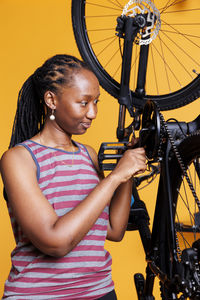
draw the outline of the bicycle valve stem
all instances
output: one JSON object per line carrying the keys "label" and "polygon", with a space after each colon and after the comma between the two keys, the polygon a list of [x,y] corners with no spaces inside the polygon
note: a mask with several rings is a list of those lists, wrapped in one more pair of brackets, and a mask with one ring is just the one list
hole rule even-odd
{"label": "bicycle valve stem", "polygon": [[192,70],[196,75],[200,75],[200,73],[198,73],[195,69]]}

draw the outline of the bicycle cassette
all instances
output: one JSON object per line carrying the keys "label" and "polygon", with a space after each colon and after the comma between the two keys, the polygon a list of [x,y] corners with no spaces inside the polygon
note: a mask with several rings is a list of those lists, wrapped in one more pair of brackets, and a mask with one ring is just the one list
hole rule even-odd
{"label": "bicycle cassette", "polygon": [[142,121],[142,128],[140,131],[139,142],[140,146],[145,148],[147,158],[150,159],[156,158],[158,155],[158,151],[160,144],[160,135],[161,125],[159,113],[155,103],[152,101],[148,100],[145,105],[143,110]]}

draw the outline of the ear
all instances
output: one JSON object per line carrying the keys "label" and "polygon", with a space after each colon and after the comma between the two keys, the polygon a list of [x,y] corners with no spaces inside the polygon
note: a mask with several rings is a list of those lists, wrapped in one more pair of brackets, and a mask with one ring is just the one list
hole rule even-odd
{"label": "ear", "polygon": [[44,95],[44,101],[45,103],[48,108],[53,109],[55,110],[56,108],[56,95],[51,91],[46,91]]}

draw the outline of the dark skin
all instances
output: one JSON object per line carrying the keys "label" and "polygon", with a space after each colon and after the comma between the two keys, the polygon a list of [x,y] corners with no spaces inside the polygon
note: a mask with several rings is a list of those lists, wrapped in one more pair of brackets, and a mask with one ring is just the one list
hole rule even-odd
{"label": "dark skin", "polygon": [[[23,231],[32,243],[45,254],[57,257],[62,257],[71,251],[83,238],[94,224],[106,206],[110,205],[107,239],[115,241],[120,241],[125,233],[129,214],[131,197],[131,179],[133,175],[146,171],[146,161],[145,152],[143,148],[127,150],[118,163],[115,169],[105,178],[98,168],[97,154],[93,148],[86,146],[90,154],[100,178],[100,182],[94,189],[79,205],[69,212],[61,217],[58,217],[51,205],[42,193],[39,187],[36,176],[36,166],[28,151],[24,147],[18,146],[6,151],[1,160],[1,171],[8,198],[14,214]],[[97,79],[93,73],[83,69],[74,75],[72,85],[60,88],[57,94],[47,90],[44,96],[44,100],[46,104],[48,113],[44,128],[41,133],[31,139],[44,145],[69,151],[73,151],[77,150],[71,139],[73,135],[84,134],[91,125],[97,114],[97,105],[99,94],[99,84]],[[55,111],[55,120],[51,121],[48,116],[53,108]]]}

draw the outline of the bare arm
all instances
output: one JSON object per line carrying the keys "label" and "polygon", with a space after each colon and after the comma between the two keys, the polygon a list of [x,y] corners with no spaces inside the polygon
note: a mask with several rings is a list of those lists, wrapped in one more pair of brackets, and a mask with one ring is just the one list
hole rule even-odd
{"label": "bare arm", "polygon": [[129,181],[120,185],[117,189],[113,197],[112,198],[109,209],[109,220],[107,238],[108,240],[117,241],[121,241],[123,237],[126,230],[129,216],[131,199],[132,185],[132,180],[129,180]]}
{"label": "bare arm", "polygon": [[[114,241],[120,241],[123,237],[127,226],[130,209],[131,198],[132,190],[132,179],[127,179],[127,181],[119,185],[114,193],[114,194],[110,203],[109,212],[109,221],[108,228],[107,239]],[[146,170],[146,159],[145,152],[143,148],[136,148],[138,149],[131,150],[126,151],[123,158],[127,164],[129,168],[131,163],[134,170],[133,175],[137,174]],[[94,152],[91,151],[92,149],[90,151],[94,164],[98,170],[98,166],[97,157]],[[124,167],[124,161],[119,161],[118,166],[117,172],[120,170],[121,173]],[[115,171],[114,169],[113,173],[114,175]]]}
{"label": "bare arm", "polygon": [[[65,255],[73,249],[84,237],[96,221],[106,206],[109,204],[114,192],[119,185],[129,179],[136,170],[127,165],[125,160],[109,176],[101,181],[96,187],[78,206],[68,213],[61,217],[58,217],[51,205],[42,193],[39,187],[36,176],[36,167],[28,151],[22,147],[18,146],[6,152],[1,159],[1,173],[8,197],[10,203],[17,221],[26,235],[35,246],[43,252],[49,255],[60,257]],[[125,168],[123,170],[123,163]]]}

